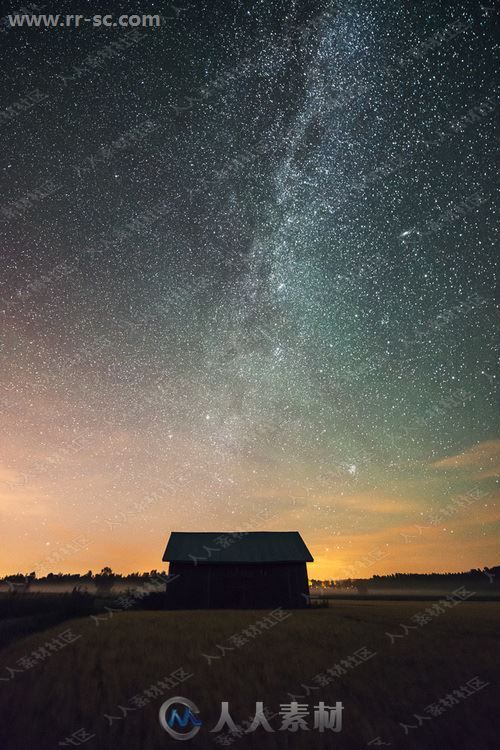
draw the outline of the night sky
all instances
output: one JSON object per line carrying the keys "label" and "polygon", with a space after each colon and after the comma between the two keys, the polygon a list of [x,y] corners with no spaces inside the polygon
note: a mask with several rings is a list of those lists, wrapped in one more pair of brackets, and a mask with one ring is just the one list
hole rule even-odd
{"label": "night sky", "polygon": [[[300,530],[317,561],[308,569],[313,577],[369,576],[374,573],[448,571],[498,564],[497,473],[500,463],[495,370],[495,88],[493,3],[377,0],[342,0],[336,4],[269,0],[252,2],[115,5],[108,12],[163,12],[160,29],[1,29],[0,208],[0,573],[98,570],[106,564],[121,572],[158,568],[170,530]],[[40,12],[77,12],[60,2]]]}

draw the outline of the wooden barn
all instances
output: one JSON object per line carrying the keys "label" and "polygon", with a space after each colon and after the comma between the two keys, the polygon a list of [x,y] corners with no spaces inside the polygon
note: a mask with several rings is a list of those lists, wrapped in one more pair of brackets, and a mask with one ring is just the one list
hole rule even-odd
{"label": "wooden barn", "polygon": [[206,608],[300,608],[306,606],[309,593],[306,563],[314,561],[299,532],[171,532],[162,561],[169,561],[169,574],[173,577],[167,586],[166,603],[167,608],[191,609]]}

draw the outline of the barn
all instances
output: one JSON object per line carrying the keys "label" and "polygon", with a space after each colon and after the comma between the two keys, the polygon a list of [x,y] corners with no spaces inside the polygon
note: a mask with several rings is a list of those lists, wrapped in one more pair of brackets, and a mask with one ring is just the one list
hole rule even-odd
{"label": "barn", "polygon": [[166,590],[166,607],[171,608],[187,609],[210,608],[299,608],[307,606],[309,592],[306,562],[312,562],[313,558],[298,532],[171,532],[162,561],[169,561],[169,574],[171,578]]}

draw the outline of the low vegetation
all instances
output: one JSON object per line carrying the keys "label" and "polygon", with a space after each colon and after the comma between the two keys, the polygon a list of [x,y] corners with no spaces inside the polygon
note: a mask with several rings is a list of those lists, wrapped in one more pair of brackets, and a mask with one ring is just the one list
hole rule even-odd
{"label": "low vegetation", "polygon": [[[218,719],[221,700],[229,700],[232,718],[237,722],[251,717],[257,699],[274,711],[295,697],[304,704],[344,702],[343,732],[339,733],[310,731],[265,733],[261,731],[240,737],[224,735],[233,748],[294,748],[360,750],[378,737],[392,749],[427,750],[494,750],[499,734],[495,684],[498,672],[500,604],[493,602],[463,601],[417,624],[417,618],[432,602],[402,602],[336,601],[331,607],[291,612],[287,618],[264,627],[255,625],[270,614],[262,611],[122,611],[118,609],[70,620],[12,643],[0,652],[0,697],[2,720],[0,727],[0,746],[5,750],[52,750],[82,729],[94,736],[81,746],[106,750],[162,750],[176,743],[165,735],[157,720],[160,704],[171,695],[185,695],[199,706],[204,725],[199,735],[189,743],[190,748],[215,748],[222,746],[209,731]],[[427,708],[477,676],[489,685],[430,719]],[[79,639],[35,661],[35,665],[21,669],[27,658],[68,628]],[[347,666],[322,686],[319,677],[364,647],[377,655],[355,666]],[[167,680],[179,668],[193,676],[169,690]],[[406,733],[399,722],[416,727]],[[279,728],[279,718],[270,723]],[[22,670],[11,674],[8,667]]]}

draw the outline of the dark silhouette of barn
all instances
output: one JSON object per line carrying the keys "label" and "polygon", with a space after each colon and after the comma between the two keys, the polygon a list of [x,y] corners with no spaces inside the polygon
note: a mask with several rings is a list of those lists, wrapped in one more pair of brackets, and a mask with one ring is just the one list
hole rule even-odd
{"label": "dark silhouette of barn", "polygon": [[298,532],[171,532],[162,561],[169,561],[169,574],[173,577],[167,586],[166,601],[168,608],[298,608],[307,606],[309,591],[306,563],[314,560]]}

